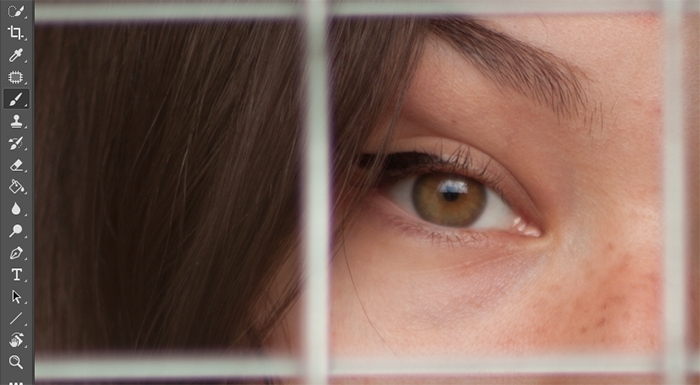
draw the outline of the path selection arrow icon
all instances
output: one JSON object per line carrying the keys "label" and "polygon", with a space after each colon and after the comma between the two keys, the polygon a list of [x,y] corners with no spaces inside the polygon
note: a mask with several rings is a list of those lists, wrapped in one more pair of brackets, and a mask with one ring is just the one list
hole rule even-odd
{"label": "path selection arrow icon", "polygon": [[15,303],[20,304],[20,302],[21,296],[14,290],[12,290],[12,302],[17,302]]}

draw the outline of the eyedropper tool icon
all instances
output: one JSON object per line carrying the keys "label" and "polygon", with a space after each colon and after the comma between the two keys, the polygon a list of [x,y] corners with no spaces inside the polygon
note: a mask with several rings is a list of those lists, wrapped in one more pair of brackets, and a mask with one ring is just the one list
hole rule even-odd
{"label": "eyedropper tool icon", "polygon": [[15,50],[13,55],[9,58],[9,62],[13,62],[18,58],[22,56],[23,49],[21,48],[17,49],[19,50]]}

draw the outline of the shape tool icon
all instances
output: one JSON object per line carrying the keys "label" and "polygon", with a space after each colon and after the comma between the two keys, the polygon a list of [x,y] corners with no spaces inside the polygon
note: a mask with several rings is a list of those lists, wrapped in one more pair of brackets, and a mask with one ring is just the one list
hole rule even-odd
{"label": "shape tool icon", "polygon": [[10,323],[11,326],[22,314],[22,312],[20,312]]}

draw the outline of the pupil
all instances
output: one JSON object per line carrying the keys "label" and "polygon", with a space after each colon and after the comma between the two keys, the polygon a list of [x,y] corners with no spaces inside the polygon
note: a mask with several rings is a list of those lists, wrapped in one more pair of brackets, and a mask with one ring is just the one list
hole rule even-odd
{"label": "pupil", "polygon": [[456,192],[446,192],[442,194],[444,199],[449,202],[453,202],[457,200],[459,197],[460,193]]}

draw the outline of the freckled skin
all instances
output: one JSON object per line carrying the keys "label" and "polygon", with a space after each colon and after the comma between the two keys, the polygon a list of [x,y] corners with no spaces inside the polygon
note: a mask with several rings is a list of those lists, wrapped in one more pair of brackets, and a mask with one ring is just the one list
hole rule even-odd
{"label": "freckled skin", "polygon": [[[541,214],[542,236],[534,238],[488,234],[490,241],[477,244],[439,244],[398,231],[382,219],[396,208],[372,197],[365,203],[354,226],[347,232],[344,245],[332,263],[332,353],[344,357],[371,356],[375,357],[472,356],[597,352],[618,353],[656,353],[661,349],[661,317],[661,96],[660,23],[656,17],[644,16],[580,16],[498,17],[485,20],[489,27],[554,54],[583,71],[589,77],[583,87],[595,102],[590,114],[565,122],[530,99],[496,86],[444,42],[434,37],[429,41],[406,100],[391,147],[400,150],[466,144],[486,153],[506,168],[523,187]],[[657,377],[521,377],[522,383],[616,383],[657,382]],[[515,378],[472,379],[477,383],[516,383]],[[403,379],[396,383],[435,383],[434,379]],[[443,378],[444,383],[465,383],[464,379]]]}

